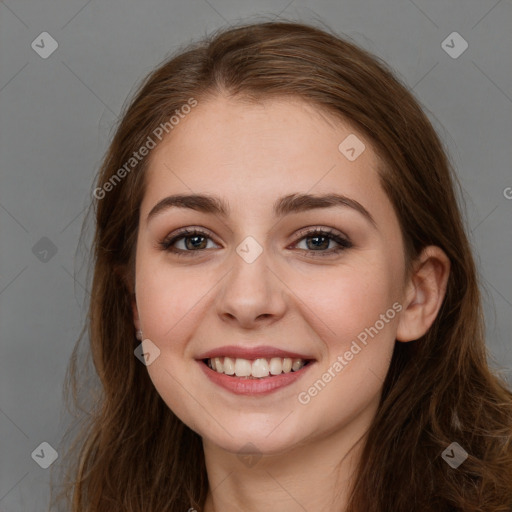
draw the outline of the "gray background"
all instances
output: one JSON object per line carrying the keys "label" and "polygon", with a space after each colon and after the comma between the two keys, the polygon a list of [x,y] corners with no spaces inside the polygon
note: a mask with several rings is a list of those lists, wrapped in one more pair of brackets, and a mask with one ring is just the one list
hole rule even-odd
{"label": "gray background", "polygon": [[[191,0],[186,2],[99,0],[22,1],[6,0],[0,3],[0,148],[1,152],[0,221],[1,245],[0,270],[0,323],[1,329],[0,388],[0,512],[37,511],[47,510],[49,475],[60,460],[48,469],[41,469],[30,456],[43,440],[58,450],[68,419],[62,404],[62,386],[69,357],[85,318],[86,280],[77,246],[82,222],[91,197],[93,177],[105,151],[113,125],[127,96],[145,75],[174,49],[227,23],[283,17],[307,22],[322,21],[387,61],[416,94],[447,147],[464,188],[468,230],[483,280],[489,351],[510,382],[512,359],[510,332],[512,312],[512,274],[510,266],[512,223],[511,135],[512,131],[512,6],[510,0],[413,0],[277,1]],[[30,45],[43,32],[47,32],[59,43],[56,51],[44,60]],[[440,45],[455,30],[470,46],[457,58],[452,58]],[[50,239],[58,252],[41,253],[48,245]]]}

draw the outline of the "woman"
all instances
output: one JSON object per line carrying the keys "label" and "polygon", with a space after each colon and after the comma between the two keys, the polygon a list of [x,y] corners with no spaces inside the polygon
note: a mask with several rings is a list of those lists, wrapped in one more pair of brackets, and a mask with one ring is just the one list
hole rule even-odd
{"label": "woman", "polygon": [[[512,508],[512,393],[489,369],[486,359],[482,313],[475,266],[457,204],[453,175],[440,140],[414,98],[385,65],[355,45],[318,29],[300,24],[275,22],[228,29],[189,48],[163,64],[147,78],[124,113],[98,177],[95,196],[94,276],[91,295],[89,333],[94,364],[101,382],[98,404],[77,444],[80,450],[71,480],[73,511],[301,511],[506,511]],[[76,361],[71,366],[75,394],[78,388]]]}

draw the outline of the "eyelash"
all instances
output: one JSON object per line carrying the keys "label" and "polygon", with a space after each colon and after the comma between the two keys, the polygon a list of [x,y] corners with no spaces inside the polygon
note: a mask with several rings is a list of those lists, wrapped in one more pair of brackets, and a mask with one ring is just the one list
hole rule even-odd
{"label": "eyelash", "polygon": [[[319,236],[325,237],[339,244],[339,247],[328,251],[324,251],[302,250],[313,257],[324,257],[338,254],[347,249],[351,248],[353,245],[348,239],[344,238],[337,234],[333,230],[316,228],[309,231],[301,233],[301,237],[295,242],[295,245],[304,239]],[[186,250],[176,249],[171,246],[179,240],[194,235],[199,235],[207,238],[211,238],[209,234],[199,229],[190,229],[185,228],[171,237],[167,237],[158,243],[162,250],[176,254],[178,256],[194,256],[195,253],[204,251],[206,249],[194,250]]]}

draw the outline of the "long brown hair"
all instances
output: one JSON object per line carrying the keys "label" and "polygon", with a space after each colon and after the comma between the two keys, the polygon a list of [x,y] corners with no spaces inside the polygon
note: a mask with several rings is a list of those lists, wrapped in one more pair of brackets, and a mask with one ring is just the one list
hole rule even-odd
{"label": "long brown hair", "polygon": [[[458,203],[457,183],[441,141],[415,98],[383,62],[352,43],[313,26],[284,22],[266,22],[226,29],[179,52],[146,78],[126,108],[97,177],[94,207],[93,275],[88,322],[78,341],[69,368],[69,388],[77,405],[82,392],[78,344],[88,331],[93,362],[99,381],[89,394],[86,422],[70,453],[74,467],[69,470],[66,495],[72,512],[100,512],[118,510],[133,512],[203,510],[208,484],[201,438],[172,413],[156,391],[145,368],[133,354],[136,345],[131,306],[131,290],[124,278],[132,283],[140,204],[144,195],[147,155],[131,168],[125,165],[156,130],[192,99],[199,102],[220,93],[257,100],[273,96],[295,96],[324,111],[349,121],[366,135],[385,164],[378,174],[401,225],[408,266],[426,245],[439,245],[450,259],[451,268],[445,300],[433,325],[423,337],[410,343],[396,343],[379,410],[369,431],[347,512],[418,511],[506,512],[512,508],[512,392],[487,366],[483,317],[476,269]],[[468,452],[468,458],[455,470],[440,455],[454,441]]]}

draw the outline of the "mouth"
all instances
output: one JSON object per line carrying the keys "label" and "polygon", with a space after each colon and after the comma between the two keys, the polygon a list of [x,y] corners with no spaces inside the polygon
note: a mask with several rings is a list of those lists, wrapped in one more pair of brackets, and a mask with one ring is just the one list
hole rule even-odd
{"label": "mouth", "polygon": [[216,373],[231,376],[238,377],[242,379],[258,380],[276,377],[286,374],[298,372],[315,361],[311,359],[284,357],[258,358],[252,359],[225,357],[219,357],[205,358],[200,361]]}
{"label": "mouth", "polygon": [[206,365],[212,370],[217,373],[239,377],[243,379],[264,379],[293,372],[297,372],[314,361],[310,359],[305,359],[286,357],[280,357],[249,359],[226,357],[214,357],[201,360]]}
{"label": "mouth", "polygon": [[236,395],[260,397],[274,393],[295,383],[306,375],[311,367],[315,365],[315,360],[296,358],[280,357],[248,359],[217,356],[216,357],[197,360],[205,375],[212,383]]}

